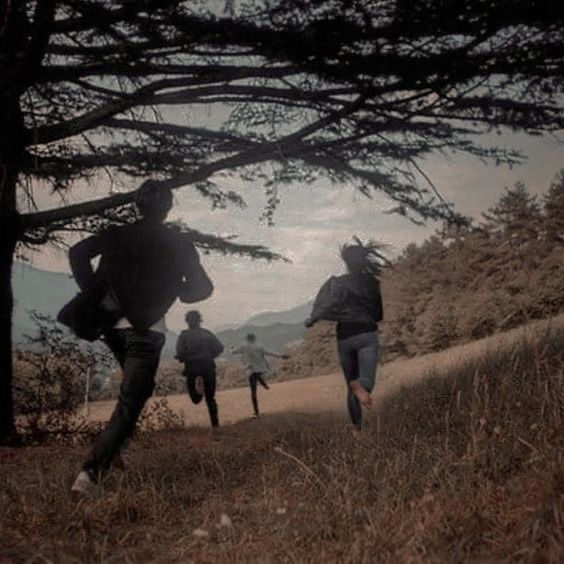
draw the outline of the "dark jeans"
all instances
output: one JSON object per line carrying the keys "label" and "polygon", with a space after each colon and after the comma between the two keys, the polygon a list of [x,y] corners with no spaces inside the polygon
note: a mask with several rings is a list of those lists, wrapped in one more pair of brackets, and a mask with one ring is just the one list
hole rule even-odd
{"label": "dark jeans", "polygon": [[109,470],[115,455],[126,441],[133,433],[139,416],[147,400],[152,394],[155,384],[155,377],[159,362],[161,350],[165,341],[165,334],[149,330],[142,332],[129,328],[111,330],[105,334],[105,341],[122,368],[123,375],[117,404],[111,417],[105,428],[97,438],[83,468],[94,476],[100,472]]}
{"label": "dark jeans", "polygon": [[[219,426],[217,401],[215,400],[216,382],[216,368],[214,360],[207,360],[203,361],[199,360],[195,361],[187,362],[185,366],[184,374],[187,380],[187,390],[191,399],[194,404],[199,404],[204,397],[209,414],[210,420],[212,427]],[[198,376],[202,377],[204,385],[204,396],[203,396],[196,391],[195,383]]]}
{"label": "dark jeans", "polygon": [[347,382],[348,391],[347,396],[347,405],[352,424],[360,430],[362,426],[362,408],[359,400],[350,388],[350,381],[357,380],[369,393],[374,389],[379,353],[379,345],[377,332],[359,334],[337,341],[340,364]]}
{"label": "dark jeans", "polygon": [[262,377],[263,373],[259,372],[256,372],[249,375],[249,383],[251,390],[251,398],[255,415],[259,415],[258,403],[257,394],[257,385],[259,382],[264,389],[270,389]]}

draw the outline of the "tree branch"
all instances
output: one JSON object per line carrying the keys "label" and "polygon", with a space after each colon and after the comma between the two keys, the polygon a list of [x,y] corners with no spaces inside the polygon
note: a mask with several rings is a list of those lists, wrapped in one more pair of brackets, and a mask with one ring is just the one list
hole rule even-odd
{"label": "tree branch", "polygon": [[46,65],[38,82],[55,82],[65,80],[70,81],[91,76],[99,77],[108,76],[141,77],[157,76],[192,75],[198,79],[194,84],[210,83],[248,78],[275,78],[287,76],[300,72],[296,65],[274,66],[262,66],[208,65],[168,64],[146,63],[142,62],[134,64],[123,62],[110,62],[98,62],[69,65]]}
{"label": "tree branch", "polygon": [[[270,87],[266,87],[235,85],[220,85],[189,89],[163,94],[155,94],[157,91],[176,87],[188,79],[170,79],[155,82],[140,88],[135,93],[123,95],[121,99],[110,102],[99,108],[72,120],[51,126],[40,127],[27,134],[27,145],[45,144],[73,136],[93,128],[105,125],[106,120],[138,105],[157,104],[183,104],[197,101],[200,97],[202,102],[209,97],[221,95],[234,95],[239,96],[243,99],[252,99],[277,98],[281,100],[288,100],[328,102],[341,106],[345,103],[341,100],[332,98],[333,93],[342,94],[344,89],[336,89],[318,92],[309,92]],[[347,94],[352,94],[354,89],[346,89]]]}
{"label": "tree branch", "polygon": [[[347,106],[320,119],[274,142],[264,143],[258,147],[232,155],[202,166],[196,170],[166,180],[158,183],[164,187],[173,189],[204,180],[216,172],[227,169],[233,169],[268,160],[274,155],[278,155],[282,152],[287,156],[298,153],[304,149],[303,145],[298,144],[299,141],[356,111],[365,103],[365,97],[361,96]],[[22,226],[26,229],[38,228],[47,225],[51,222],[70,220],[76,217],[99,214],[107,209],[118,207],[133,202],[135,195],[135,191],[131,191],[112,195],[108,197],[55,209],[21,215]]]}

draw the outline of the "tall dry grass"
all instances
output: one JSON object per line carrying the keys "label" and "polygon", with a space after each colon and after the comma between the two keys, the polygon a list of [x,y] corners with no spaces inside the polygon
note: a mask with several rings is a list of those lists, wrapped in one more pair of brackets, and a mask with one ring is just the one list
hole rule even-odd
{"label": "tall dry grass", "polygon": [[0,505],[0,556],[16,561],[107,562],[334,562],[561,562],[564,556],[564,361],[564,331],[545,332],[502,349],[486,351],[481,358],[467,361],[449,374],[437,373],[383,401],[370,417],[362,440],[355,440],[346,429],[345,415],[291,413],[245,422],[224,429],[217,441],[201,429],[177,429],[141,434],[133,449],[133,468],[125,475],[109,475],[97,499],[75,502],[68,489],[85,451],[52,445],[2,456]]}

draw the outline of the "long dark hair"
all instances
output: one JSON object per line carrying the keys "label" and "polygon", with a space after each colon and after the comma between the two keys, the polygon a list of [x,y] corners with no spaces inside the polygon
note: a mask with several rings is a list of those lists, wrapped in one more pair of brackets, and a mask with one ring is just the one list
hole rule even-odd
{"label": "long dark hair", "polygon": [[346,243],[342,245],[340,254],[342,259],[346,265],[349,272],[353,275],[359,275],[363,274],[368,275],[377,280],[384,266],[389,265],[390,261],[385,256],[382,252],[384,245],[375,241],[368,241],[364,244],[356,235],[351,243]]}

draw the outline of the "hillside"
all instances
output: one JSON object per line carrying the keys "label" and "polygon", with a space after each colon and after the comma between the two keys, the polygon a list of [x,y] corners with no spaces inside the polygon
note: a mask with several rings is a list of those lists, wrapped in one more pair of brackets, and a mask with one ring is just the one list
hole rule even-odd
{"label": "hillside", "polygon": [[[21,262],[16,262],[14,266],[13,279],[15,303],[14,312],[14,342],[17,348],[24,349],[29,347],[25,335],[36,335],[37,328],[30,314],[31,310],[55,318],[62,305],[72,298],[78,290],[72,277],[67,273],[49,272]],[[227,349],[225,357],[229,358],[228,349],[230,345],[238,345],[243,342],[246,334],[253,332],[258,335],[263,345],[274,350],[279,350],[290,344],[302,339],[305,331],[303,323],[311,308],[311,304],[304,304],[288,310],[259,313],[240,326],[222,330],[217,333]],[[172,331],[167,331],[165,348],[162,355],[164,359],[173,359],[175,352],[175,346],[178,335]]]}
{"label": "hillside", "polygon": [[[0,526],[2,530],[0,559],[8,561],[128,562],[561,562],[564,557],[564,464],[562,373],[564,344],[562,316],[547,331],[547,322],[425,357],[431,362],[414,365],[419,359],[392,362],[386,367],[393,389],[379,399],[361,439],[355,441],[347,428],[344,402],[328,377],[283,383],[262,394],[266,415],[259,420],[235,422],[212,436],[206,428],[182,427],[139,434],[131,447],[132,466],[125,474],[111,473],[93,499],[74,500],[68,491],[88,447],[55,445],[1,452]],[[235,390],[220,393],[223,416],[238,403]],[[293,399],[280,411],[267,409],[267,397]],[[166,412],[156,413],[158,425],[167,424]],[[402,378],[396,368],[403,363],[406,377]],[[190,411],[205,411],[203,405]]]}
{"label": "hillside", "polygon": [[[514,328],[533,320],[555,316],[564,310],[564,173],[560,173],[542,198],[530,195],[522,183],[506,191],[497,204],[483,214],[482,221],[463,227],[446,226],[421,244],[409,244],[389,267],[383,268],[380,279],[384,305],[384,319],[379,328],[382,362],[411,357],[442,350]],[[303,341],[292,348],[290,360],[277,364],[275,377],[279,380],[322,374],[338,369],[333,323],[319,324],[306,332]]]}
{"label": "hillside", "polygon": [[[518,344],[521,340],[533,338],[550,330],[564,331],[564,314],[552,319],[532,322],[524,326],[442,351],[407,359],[398,359],[379,367],[375,392],[375,399],[377,403],[406,386],[412,385],[426,378],[430,373],[451,370],[462,364],[478,360],[498,348],[506,349]],[[261,410],[265,413],[284,413],[288,411],[308,412],[329,411],[342,413],[345,403],[345,388],[341,372],[334,371],[328,374],[323,359],[319,357],[321,375],[312,370],[317,377],[298,379],[289,375],[287,379],[277,379],[276,375],[269,379],[272,388],[268,391],[259,390]],[[221,422],[232,423],[246,419],[252,414],[247,380],[242,370],[242,376],[236,389],[223,389],[217,393]],[[181,379],[181,393],[168,395],[167,400],[172,410],[183,418],[187,425],[199,425],[207,427],[209,423],[205,407],[192,405],[184,390],[185,380]],[[115,404],[114,400],[91,403],[91,419],[101,421],[107,420]],[[149,401],[155,403],[160,400],[155,397]]]}
{"label": "hillside", "polygon": [[255,325],[247,323],[240,327],[220,332],[217,335],[224,345],[226,350],[224,356],[228,358],[232,358],[228,351],[230,346],[238,346],[244,343],[246,335],[253,332],[257,337],[261,345],[267,349],[275,351],[279,351],[284,347],[296,342],[302,339],[305,333],[305,327],[303,321],[296,323],[286,323],[276,322],[266,326]]}
{"label": "hillside", "polygon": [[[68,273],[54,272],[43,270],[22,262],[15,262],[13,269],[14,307],[13,338],[15,347],[24,350],[30,347],[26,335],[33,336],[37,334],[38,328],[29,312],[35,311],[55,319],[61,307],[75,295],[78,290],[73,278]],[[166,358],[174,358],[177,334],[171,331],[167,331],[165,345],[162,356]]]}
{"label": "hillside", "polygon": [[35,334],[36,328],[29,314],[30,311],[36,310],[41,313],[55,318],[62,305],[72,298],[77,293],[77,287],[73,279],[69,274],[45,271],[21,262],[14,262],[12,280],[14,295],[14,343],[20,345],[25,343],[25,334]]}
{"label": "hillside", "polygon": [[255,315],[248,319],[244,325],[249,325],[257,327],[264,327],[270,325],[279,323],[288,324],[303,324],[304,321],[310,314],[313,303],[312,301],[308,301],[307,303],[299,305],[293,308],[286,310],[267,312],[263,312]]}
{"label": "hillside", "polygon": [[303,339],[305,332],[304,321],[311,312],[312,303],[308,302],[290,309],[270,312],[261,312],[251,317],[244,323],[236,327],[232,327],[219,331],[217,335],[224,345],[226,350],[222,358],[232,362],[237,362],[229,353],[229,348],[243,343],[247,334],[254,333],[257,337],[261,345],[270,350],[280,351],[286,347],[294,345]]}
{"label": "hillside", "polygon": [[[411,244],[380,274],[384,304],[384,320],[379,329],[383,363],[399,358],[407,358],[445,349],[519,326],[531,320],[553,316],[564,310],[564,174],[560,174],[542,198],[531,196],[521,183],[507,190],[496,205],[484,213],[482,222],[460,227],[445,227],[419,245]],[[245,375],[239,364],[229,355],[229,347],[243,343],[246,333],[255,332],[261,345],[273,350],[289,349],[291,359],[274,363],[273,381],[282,381],[330,373],[338,369],[333,323],[321,323],[306,332],[303,324],[312,304],[307,303],[285,311],[259,313],[237,328],[227,329],[218,333],[226,348],[219,371],[221,387],[245,385]],[[173,360],[176,335],[169,333],[160,370],[160,392],[177,392],[184,389],[180,365]],[[40,295],[30,287],[19,294],[25,297]],[[109,394],[118,392],[119,378],[116,374],[116,382]],[[59,280],[44,285],[60,285],[59,291],[66,286]],[[64,300],[59,296],[51,298],[54,304]],[[20,297],[19,316],[24,302]]]}

